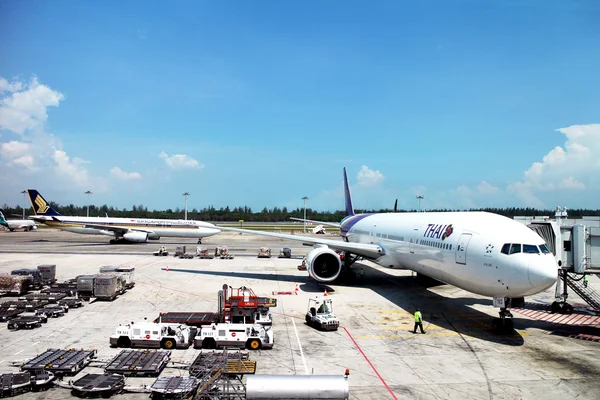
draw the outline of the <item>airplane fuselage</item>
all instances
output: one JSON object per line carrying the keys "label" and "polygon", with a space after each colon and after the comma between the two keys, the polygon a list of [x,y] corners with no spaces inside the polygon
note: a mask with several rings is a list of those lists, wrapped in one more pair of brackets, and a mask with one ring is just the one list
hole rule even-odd
{"label": "airplane fuselage", "polygon": [[6,220],[7,225],[10,230],[18,229],[22,229],[27,230],[36,229],[37,227],[34,221],[30,220]]}
{"label": "airplane fuselage", "polygon": [[[547,251],[543,239],[524,225],[503,216],[482,212],[450,212],[430,213],[410,213],[361,214],[345,218],[341,225],[342,234],[348,242],[371,244],[376,244],[384,250],[384,255],[373,261],[379,265],[390,268],[405,268],[438,280],[481,295],[496,297],[521,297],[545,290],[556,282],[558,267],[553,255]],[[512,243],[515,252],[509,255]]]}
{"label": "airplane fuselage", "polygon": [[210,228],[214,225],[205,222],[189,220],[173,220],[125,218],[83,217],[68,217],[64,216],[46,217],[39,217],[38,215],[37,219],[43,218],[43,223],[49,226],[74,233],[85,234],[91,234],[111,236],[115,236],[115,232],[108,230],[86,227],[86,225],[103,226],[109,228],[113,226],[128,228],[134,231],[137,230],[149,232],[148,239],[156,239],[160,237],[168,237],[201,238],[219,233],[218,229]]}

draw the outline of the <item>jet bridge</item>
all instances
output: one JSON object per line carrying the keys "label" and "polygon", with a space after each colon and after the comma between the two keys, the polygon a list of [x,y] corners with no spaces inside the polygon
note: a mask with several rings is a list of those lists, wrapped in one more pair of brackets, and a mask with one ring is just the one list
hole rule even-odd
{"label": "jet bridge", "polygon": [[555,256],[559,267],[558,274],[560,281],[556,286],[555,296],[557,300],[551,305],[554,312],[568,313],[572,312],[572,306],[567,303],[569,287],[594,309],[600,312],[600,295],[585,282],[585,275],[600,274],[600,217],[587,217],[580,220],[567,220],[567,209],[558,207],[554,219],[546,217],[521,220],[526,223],[528,227],[537,233],[545,240],[548,247]]}

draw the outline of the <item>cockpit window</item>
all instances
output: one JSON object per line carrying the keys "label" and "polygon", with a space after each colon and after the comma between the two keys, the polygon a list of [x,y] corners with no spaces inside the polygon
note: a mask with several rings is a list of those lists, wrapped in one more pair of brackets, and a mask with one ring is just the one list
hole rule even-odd
{"label": "cockpit window", "polygon": [[501,253],[508,255],[510,250],[511,245],[508,243],[507,243],[502,246]]}
{"label": "cockpit window", "polygon": [[540,249],[543,254],[549,254],[550,252],[551,251],[547,248],[546,244],[543,244],[539,246]]}
{"label": "cockpit window", "polygon": [[537,246],[536,245],[532,245],[524,244],[523,247],[523,252],[529,254],[539,254],[539,251]]}
{"label": "cockpit window", "polygon": [[510,250],[510,254],[520,253],[521,251],[521,244],[512,244]]}

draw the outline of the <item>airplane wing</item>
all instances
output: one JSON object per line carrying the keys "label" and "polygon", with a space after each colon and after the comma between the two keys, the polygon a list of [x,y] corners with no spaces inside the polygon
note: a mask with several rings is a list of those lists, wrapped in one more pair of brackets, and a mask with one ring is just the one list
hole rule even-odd
{"label": "airplane wing", "polygon": [[333,222],[315,221],[317,220],[304,219],[292,217],[288,217],[293,220],[300,221],[304,222],[304,221],[318,224],[323,225],[331,226],[335,227],[340,228],[341,224],[339,223]]}
{"label": "airplane wing", "polygon": [[380,246],[375,244],[354,243],[322,238],[317,238],[302,236],[261,231],[216,226],[215,228],[224,231],[230,231],[251,234],[274,237],[302,242],[302,243],[316,246],[323,245],[336,250],[347,251],[362,256],[373,259],[379,258],[385,254],[385,250]]}
{"label": "airplane wing", "polygon": [[97,224],[84,224],[83,227],[86,228],[101,230],[107,231],[114,232],[120,235],[122,235],[128,232],[135,231],[139,232],[150,233],[148,234],[155,233],[152,230],[132,228],[127,227],[115,226],[114,225],[110,226]]}

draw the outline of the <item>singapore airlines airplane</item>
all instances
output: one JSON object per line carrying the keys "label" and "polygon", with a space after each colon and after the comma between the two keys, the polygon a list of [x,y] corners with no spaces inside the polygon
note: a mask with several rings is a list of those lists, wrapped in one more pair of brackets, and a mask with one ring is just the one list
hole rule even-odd
{"label": "singapore airlines airplane", "polygon": [[[327,283],[335,281],[359,258],[367,259],[385,267],[411,270],[423,275],[480,295],[493,297],[495,307],[500,307],[500,319],[495,319],[495,327],[512,329],[512,315],[506,308],[523,302],[524,296],[532,295],[547,289],[557,282],[558,264],[542,238],[524,225],[506,217],[484,212],[430,212],[354,214],[346,172],[344,168],[346,216],[339,225],[343,241],[328,239],[222,227],[218,229],[289,239],[311,244],[315,247],[307,256],[307,269],[309,276],[318,282]],[[335,250],[345,251],[343,263]]]}
{"label": "singapore airlines airplane", "polygon": [[220,232],[213,224],[199,221],[186,220],[124,218],[63,216],[54,210],[51,206],[35,189],[27,190],[35,215],[29,218],[34,220],[59,229],[82,234],[94,234],[112,236],[111,244],[132,242],[137,243],[143,243],[149,240],[157,240],[164,237],[198,238],[198,243],[201,243],[201,238],[214,235]]}
{"label": "singapore airlines airplane", "polygon": [[0,212],[0,225],[4,226],[12,232],[18,229],[22,229],[25,231],[37,230],[37,226],[35,222],[31,220],[6,220],[1,209]]}

